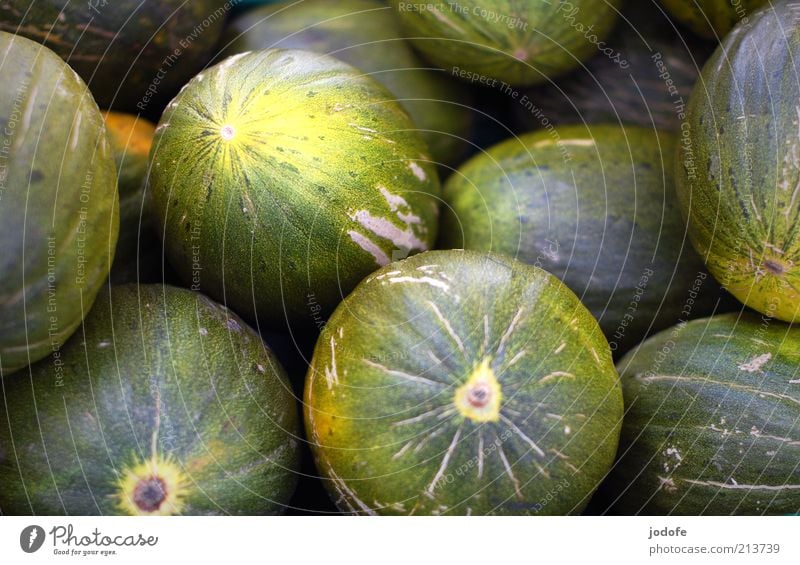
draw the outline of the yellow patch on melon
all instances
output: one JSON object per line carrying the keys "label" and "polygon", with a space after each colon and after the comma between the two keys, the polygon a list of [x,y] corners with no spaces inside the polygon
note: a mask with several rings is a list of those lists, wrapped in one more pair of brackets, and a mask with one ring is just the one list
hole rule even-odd
{"label": "yellow patch on melon", "polygon": [[[117,508],[124,514],[137,516],[164,516],[180,514],[184,506],[184,500],[187,493],[187,480],[174,458],[155,453],[149,460],[141,460],[124,468],[116,485]],[[144,484],[158,480],[163,486],[163,500],[157,504],[157,508],[147,509],[142,507],[137,501],[137,492]]]}
{"label": "yellow patch on melon", "polygon": [[499,420],[502,397],[502,389],[490,364],[491,359],[485,358],[473,371],[465,383],[455,391],[454,402],[460,414],[464,417],[478,423],[489,422],[495,422]]}

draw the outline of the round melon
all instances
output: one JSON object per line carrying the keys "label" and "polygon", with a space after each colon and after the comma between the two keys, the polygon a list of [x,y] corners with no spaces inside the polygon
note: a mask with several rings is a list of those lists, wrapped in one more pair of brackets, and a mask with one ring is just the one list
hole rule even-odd
{"label": "round melon", "polygon": [[705,38],[712,39],[721,39],[740,21],[748,22],[752,12],[767,4],[767,0],[661,0],[661,3],[674,19],[690,28],[693,32]]}
{"label": "round melon", "polygon": [[232,56],[194,78],[169,107],[158,127],[151,156],[149,185],[166,253],[174,268],[195,288],[201,288],[249,318],[259,317],[272,326],[282,325],[284,320],[310,326],[326,314],[366,275],[393,260],[431,248],[437,232],[439,181],[424,142],[401,107],[383,87],[353,67],[328,56],[297,50],[268,50]]}
{"label": "round melon", "polygon": [[677,131],[685,117],[689,96],[703,65],[713,50],[707,43],[690,36],[681,38],[677,35],[666,17],[650,2],[629,2],[623,12],[625,20],[620,22],[606,44],[622,56],[618,62],[603,53],[597,53],[583,65],[553,83],[540,85],[529,90],[513,104],[516,125],[521,132],[544,128],[552,125],[614,123],[652,127],[665,131]]}
{"label": "round melon", "polygon": [[158,116],[166,103],[209,59],[221,33],[230,5],[222,0],[113,0],[66,1],[62,0],[6,0],[0,10],[0,30],[22,35],[43,43],[52,49],[75,69],[87,83],[101,107]]}
{"label": "round melon", "polygon": [[388,8],[377,0],[348,0],[333,2],[326,0],[306,0],[302,2],[285,1],[245,12],[229,24],[223,38],[223,54],[231,55],[251,50],[270,48],[302,49],[331,55],[358,68],[388,88],[407,111],[424,138],[434,159],[445,165],[454,165],[466,148],[466,139],[470,134],[472,118],[469,92],[453,79],[441,72],[427,69],[403,39],[398,20]]}
{"label": "round melon", "polygon": [[[405,26],[407,35],[417,49],[430,61],[461,79],[501,88],[503,83],[520,86],[539,83],[576,67],[596,53],[608,49],[605,40],[616,20],[621,0],[573,0],[569,2],[557,2],[506,0],[476,0],[465,2],[436,2],[420,3],[392,0],[391,4]],[[608,54],[612,59],[616,55],[608,50]]]}
{"label": "round melon", "polygon": [[308,372],[304,396],[306,429],[316,464],[334,501],[342,511],[363,514],[470,514],[543,515],[579,513],[614,461],[622,412],[621,392],[608,345],[593,317],[569,289],[545,271],[500,255],[466,251],[432,251],[386,266],[363,281],[337,309],[319,338]]}
{"label": "round melon", "polygon": [[739,300],[762,313],[787,321],[800,320],[800,146],[797,99],[800,95],[800,85],[794,77],[800,70],[800,25],[790,4],[783,3],[763,10],[751,18],[751,23],[737,27],[709,60],[691,97],[687,121],[683,129],[676,168],[678,201],[688,220],[690,239],[713,275]]}
{"label": "round melon", "polygon": [[800,487],[797,474],[800,449],[800,329],[765,317],[728,314],[683,324],[656,335],[619,362],[626,409],[620,445],[620,458],[603,492],[613,511],[627,514],[670,515],[786,514],[800,512]]}
{"label": "round melon", "polygon": [[72,338],[60,352],[33,366],[33,378],[4,380],[0,405],[0,506],[6,514],[68,515],[226,515],[254,515],[279,513],[284,509],[294,489],[298,464],[298,408],[283,369],[259,337],[238,316],[197,293],[162,285],[122,285],[104,293],[84,322],[82,333]]}
{"label": "round melon", "polygon": [[684,224],[675,200],[672,172],[674,136],[642,128],[601,125],[552,128],[510,139],[473,158],[449,178],[444,190],[446,209],[441,236],[442,246],[501,252],[549,271],[568,284],[599,321],[615,352],[622,352],[640,341],[649,330],[666,327],[688,317],[711,312],[719,292],[687,242]]}
{"label": "round melon", "polygon": [[115,112],[103,112],[110,146],[117,166],[120,214],[120,231],[111,276],[113,283],[157,281],[161,265],[161,249],[153,224],[151,215],[145,212],[144,190],[146,182],[149,155],[156,126],[145,119],[135,115]]}
{"label": "round melon", "polygon": [[84,82],[60,59],[46,47],[22,37],[0,32],[0,77],[5,85],[0,94],[0,312],[0,374],[7,375],[57,350],[79,325],[109,272],[117,240],[119,220],[114,160],[107,141],[102,117]]}

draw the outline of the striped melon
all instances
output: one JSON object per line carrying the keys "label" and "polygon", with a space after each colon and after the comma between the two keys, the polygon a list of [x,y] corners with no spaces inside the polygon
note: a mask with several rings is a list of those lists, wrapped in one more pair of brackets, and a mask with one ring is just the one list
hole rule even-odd
{"label": "striped melon", "polygon": [[203,289],[250,320],[260,316],[268,325],[279,326],[286,320],[309,326],[317,323],[318,307],[325,315],[366,275],[394,259],[431,248],[437,232],[439,181],[423,141],[398,103],[381,85],[354,68],[329,56],[294,50],[267,50],[235,55],[195,77],[169,107],[158,126],[151,155],[149,187],[168,259],[191,286]]}
{"label": "striped melon", "polygon": [[540,83],[576,67],[599,51],[607,50],[614,57],[605,40],[616,20],[622,0],[574,0],[570,1],[524,0],[477,0],[454,2],[412,2],[392,0],[391,4],[405,25],[408,37],[417,49],[434,64],[469,82],[480,82],[499,89],[503,84],[520,86]]}
{"label": "striped melon", "polygon": [[715,515],[730,514],[783,514],[800,512],[800,329],[754,314],[728,314],[683,324],[656,335],[617,363],[622,380],[626,410],[621,439],[620,457],[603,492],[613,511],[629,514]]}
{"label": "striped melon", "polygon": [[714,276],[739,300],[762,313],[787,321],[800,320],[800,139],[798,132],[800,85],[796,78],[800,68],[800,23],[791,2],[766,7],[732,31],[705,66],[690,101],[687,120],[683,126],[676,169],[678,201],[688,221],[692,242]]}
{"label": "striped melon", "polygon": [[328,490],[341,511],[363,514],[470,514],[543,515],[580,513],[613,462],[622,413],[621,394],[609,347],[593,317],[569,289],[545,271],[501,255],[467,251],[431,251],[391,264],[370,276],[338,307],[319,339],[308,371],[305,393],[305,419],[311,447]]}
{"label": "striped melon", "polygon": [[7,379],[0,390],[0,505],[3,515],[254,515],[283,513],[295,486],[299,462],[298,407],[282,367],[257,334],[233,313],[198,293],[162,285],[121,285],[103,293],[84,322],[82,332],[72,337],[59,353],[32,366],[33,379]]}
{"label": "striped melon", "polygon": [[85,83],[56,55],[46,47],[22,37],[0,32],[0,74],[4,87],[0,93],[0,269],[0,374],[9,374],[56,351],[75,330],[90,308],[100,287],[107,278],[117,242],[119,218],[114,160],[108,144],[102,116]]}

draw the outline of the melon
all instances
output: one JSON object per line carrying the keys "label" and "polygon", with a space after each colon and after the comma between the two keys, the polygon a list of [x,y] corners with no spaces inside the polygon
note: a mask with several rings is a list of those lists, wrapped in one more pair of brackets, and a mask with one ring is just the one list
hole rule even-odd
{"label": "melon", "polygon": [[320,335],[308,372],[304,400],[306,429],[316,464],[335,503],[344,512],[361,514],[540,515],[580,513],[614,461],[622,412],[621,390],[608,345],[593,317],[566,286],[543,270],[498,254],[469,251],[430,251],[386,266],[366,278],[339,306]]}
{"label": "melon", "polygon": [[437,231],[439,180],[424,143],[405,112],[384,87],[352,67],[332,57],[299,50],[272,49],[233,56],[195,77],[170,105],[156,130],[148,186],[167,257],[185,281],[219,299],[248,319],[261,318],[266,325],[282,327],[286,321],[314,328],[364,276],[395,259],[432,248]]}
{"label": "melon", "polygon": [[728,314],[682,324],[654,336],[620,361],[618,367],[622,380],[626,410],[618,460],[603,491],[612,512],[631,514],[675,515],[784,514],[800,512],[800,489],[798,467],[800,451],[800,329],[756,314]]}
{"label": "melon", "polygon": [[544,82],[579,65],[599,51],[604,51],[613,59],[618,55],[609,50],[605,41],[616,20],[621,0],[579,0],[553,2],[508,0],[476,0],[464,2],[410,2],[392,0],[391,4],[405,26],[409,39],[424,56],[439,67],[462,79],[502,89],[502,84],[520,86]]}
{"label": "melon", "polygon": [[270,48],[302,49],[331,55],[358,68],[387,87],[408,112],[414,123],[424,137],[433,158],[444,165],[456,165],[466,147],[472,124],[471,102],[468,90],[441,71],[429,70],[403,39],[398,20],[386,6],[377,0],[349,0],[333,2],[326,0],[306,0],[302,2],[285,1],[245,12],[230,22],[223,37],[223,54],[231,55],[246,51]]}
{"label": "melon", "polygon": [[79,325],[108,275],[118,235],[118,209],[115,165],[107,140],[102,116],[84,82],[48,48],[22,37],[0,32],[0,76],[5,86],[0,94],[0,280],[0,374],[8,375],[57,350]]}
{"label": "melon", "polygon": [[691,240],[713,275],[739,300],[762,313],[787,321],[800,320],[800,140],[797,127],[800,84],[793,78],[800,69],[800,26],[791,3],[781,3],[763,9],[732,31],[705,66],[690,100],[687,120],[683,128],[676,168],[678,202],[688,221]]}
{"label": "melon", "polygon": [[620,21],[607,44],[622,56],[618,62],[601,53],[597,53],[583,65],[553,83],[540,85],[525,91],[513,104],[517,129],[524,132],[553,125],[618,123],[656,128],[663,131],[678,131],[685,116],[690,93],[697,80],[702,66],[713,50],[707,43],[690,36],[680,38],[656,5],[649,2],[629,2],[623,11],[624,21]]}
{"label": "melon", "polygon": [[139,113],[157,117],[167,102],[209,59],[221,33],[231,3],[219,0],[117,0],[67,1],[63,0],[5,0],[0,8],[0,30],[25,36],[48,46],[72,66],[88,84],[100,106],[126,112]]}
{"label": "melon", "polygon": [[510,139],[471,159],[447,180],[444,191],[446,211],[441,232],[441,247],[501,252],[552,272],[571,288],[598,320],[617,355],[642,340],[646,333],[713,311],[719,296],[718,289],[687,241],[685,226],[676,202],[672,172],[675,138],[670,134],[636,127],[613,125],[553,127]]}
{"label": "melon", "polygon": [[162,285],[122,285],[102,294],[78,333],[57,353],[33,366],[31,379],[4,379],[0,405],[0,506],[4,514],[69,515],[253,515],[282,513],[295,487],[299,447],[298,407],[282,367],[257,334],[232,312],[197,293]]}

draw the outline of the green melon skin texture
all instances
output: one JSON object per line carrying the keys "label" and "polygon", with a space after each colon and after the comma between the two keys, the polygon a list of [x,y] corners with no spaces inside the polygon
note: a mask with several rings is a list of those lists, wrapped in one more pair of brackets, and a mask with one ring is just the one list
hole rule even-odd
{"label": "green melon skin texture", "polygon": [[441,232],[441,247],[501,252],[549,271],[566,283],[598,319],[615,352],[623,352],[640,341],[646,332],[667,327],[686,317],[710,313],[717,297],[713,283],[685,237],[685,227],[675,200],[671,161],[674,154],[674,136],[642,128],[601,125],[592,127],[572,126],[531,133],[506,141],[471,159],[446,181],[444,193],[446,211]]}
{"label": "green melon skin texture", "polygon": [[[591,315],[564,285],[544,271],[499,255],[457,250],[427,252],[390,265],[368,277],[337,309],[319,338],[308,373],[304,398],[306,429],[315,460],[333,500],[342,511],[363,514],[551,515],[579,513],[614,461],[622,412],[621,392],[608,345]],[[488,411],[462,410],[460,393],[483,382]]]}
{"label": "green melon skin texture", "polygon": [[[71,515],[122,514],[255,515],[280,513],[288,502],[296,481],[299,424],[296,404],[283,369],[256,333],[234,314],[200,294],[163,285],[121,285],[103,293],[78,334],[65,345],[58,356],[47,358],[34,366],[32,379],[4,379],[0,410],[0,507],[4,514]],[[138,477],[133,483],[155,476],[167,482],[158,505],[151,498],[143,511],[134,490],[122,486],[130,476]]]}
{"label": "green melon skin texture", "polygon": [[311,326],[319,316],[318,307],[328,313],[363,277],[394,259],[431,248],[437,233],[439,180],[424,143],[406,114],[383,87],[354,68],[331,57],[298,50],[267,50],[233,56],[195,77],[169,107],[158,127],[152,151],[149,185],[167,257],[180,275],[248,318],[259,317],[275,327],[284,321]]}
{"label": "green melon skin texture", "polygon": [[618,123],[659,129],[665,131],[679,131],[693,86],[696,82],[703,64],[712,53],[708,43],[686,34],[683,38],[675,32],[668,21],[651,2],[629,2],[622,13],[626,20],[620,20],[607,45],[620,55],[625,67],[603,53],[596,54],[582,66],[553,83],[536,86],[528,91],[525,103],[520,99],[513,105],[518,131],[540,130],[549,125]]}
{"label": "green melon skin texture", "polygon": [[6,0],[0,8],[0,30],[24,36],[47,45],[72,66],[88,84],[100,107],[135,113],[143,112],[157,117],[167,102],[209,59],[221,33],[227,12],[223,0],[115,0],[111,1],[97,0],[78,1],[56,0]]}
{"label": "green melon skin texture", "polygon": [[229,23],[221,41],[226,55],[267,48],[281,48],[302,49],[331,55],[360,69],[389,89],[408,112],[416,126],[420,129],[434,159],[445,165],[455,165],[465,149],[472,125],[471,98],[467,89],[441,71],[428,70],[402,38],[399,22],[389,8],[376,0],[348,0],[333,2],[326,0],[306,0],[302,2],[281,2],[246,12]]}
{"label": "green melon skin texture", "polygon": [[459,77],[471,81],[475,74],[500,81],[493,85],[496,89],[504,82],[511,85],[522,86],[540,83],[574,68],[598,52],[598,44],[603,43],[616,21],[621,0],[581,0],[544,2],[539,0],[478,0],[474,1],[420,3],[392,0],[391,5],[405,25],[406,33],[412,43],[426,58],[439,67],[455,74],[462,70],[472,74]]}
{"label": "green melon skin texture", "polygon": [[614,513],[662,515],[749,515],[797,513],[800,509],[798,463],[800,455],[800,329],[756,314],[727,314],[680,325],[658,334],[627,355],[617,365],[622,380],[626,409],[618,460],[604,492],[613,503]]}
{"label": "green melon skin texture", "polygon": [[705,66],[690,101],[687,121],[676,164],[677,194],[682,211],[688,219],[690,239],[713,275],[738,299],[755,310],[785,321],[800,320],[800,145],[797,132],[799,85],[793,78],[800,65],[800,28],[791,5],[783,3],[761,11],[751,17],[750,22],[733,30]]}
{"label": "green melon skin texture", "polygon": [[118,235],[118,209],[115,166],[107,141],[102,117],[84,82],[50,50],[28,39],[0,32],[0,76],[5,86],[0,94],[0,374],[6,376],[53,352],[72,334],[90,308],[101,285],[108,275]]}
{"label": "green melon skin texture", "polygon": [[722,39],[739,21],[748,20],[752,13],[768,3],[767,0],[660,0],[663,6],[674,19],[690,28],[695,34],[708,39]]}

